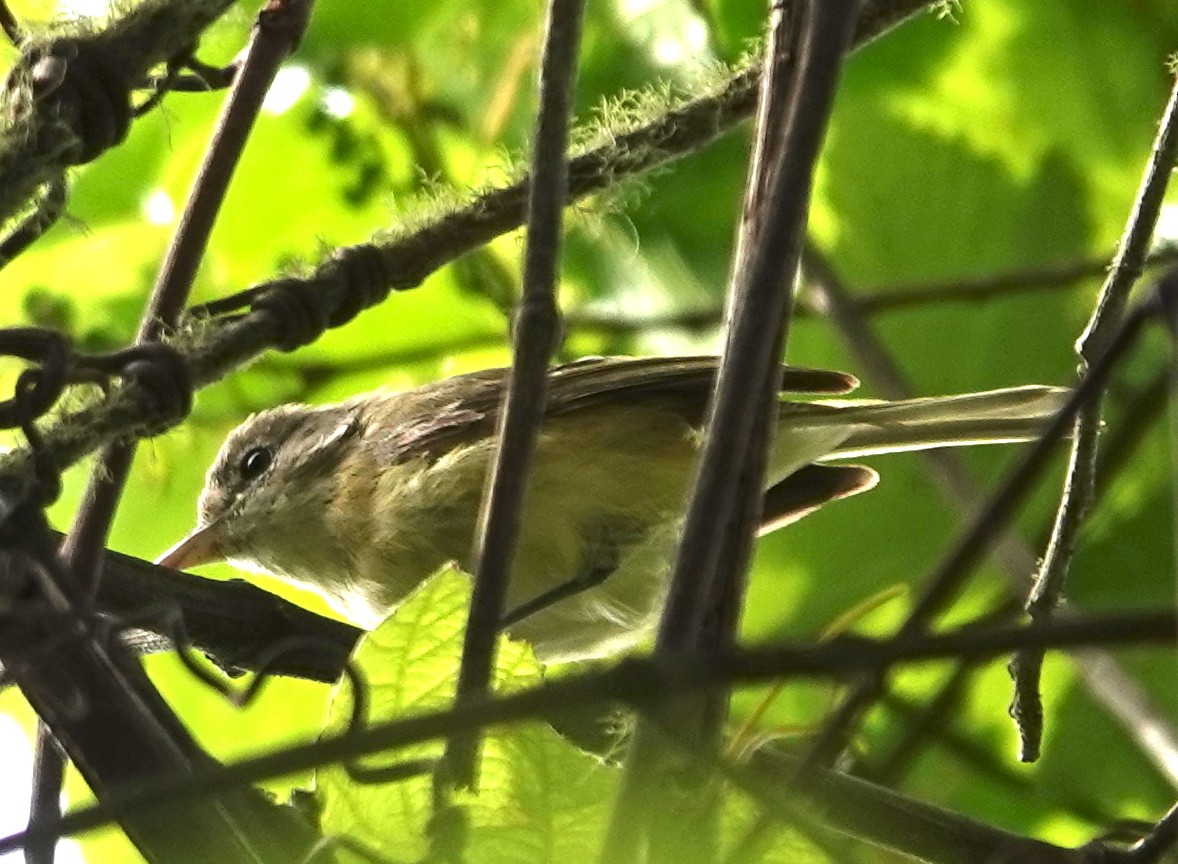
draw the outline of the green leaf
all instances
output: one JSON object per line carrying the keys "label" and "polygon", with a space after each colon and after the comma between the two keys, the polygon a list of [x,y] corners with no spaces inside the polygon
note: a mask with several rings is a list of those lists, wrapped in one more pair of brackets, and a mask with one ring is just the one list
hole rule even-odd
{"label": "green leaf", "polygon": [[[546,726],[532,725],[492,729],[483,752],[478,794],[461,797],[471,822],[469,860],[525,863],[592,860],[615,784],[615,770],[575,748]],[[353,658],[368,682],[371,724],[448,705],[453,698],[470,595],[470,578],[449,568],[422,584],[382,625],[362,640]],[[362,785],[350,780],[342,768],[333,766],[317,772],[315,795],[321,808],[321,826],[327,834],[342,834],[377,848],[395,848],[399,857],[414,859],[427,852],[426,827],[432,813],[429,777],[382,785]],[[495,689],[503,691],[541,683],[542,668],[525,645],[501,639],[495,671]],[[364,765],[440,756],[442,744],[430,743],[363,760]],[[341,687],[332,702],[327,730],[332,735],[345,730],[353,702],[346,687]]]}

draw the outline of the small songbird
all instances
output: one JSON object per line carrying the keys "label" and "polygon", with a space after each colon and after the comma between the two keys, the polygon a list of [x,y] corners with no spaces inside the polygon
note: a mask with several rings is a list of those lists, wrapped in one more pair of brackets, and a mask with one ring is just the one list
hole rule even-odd
{"label": "small songbird", "polygon": [[[371,629],[412,589],[451,560],[470,570],[477,516],[495,447],[494,433],[508,370],[496,369],[458,376],[404,392],[377,391],[327,406],[287,405],[253,415],[229,435],[209,471],[199,500],[197,528],[161,557],[160,563],[179,569],[223,559],[316,589],[354,624]],[[595,358],[557,367],[550,372],[548,403],[534,458],[513,565],[506,626],[547,661],[603,656],[633,644],[649,631],[660,605],[719,359],[713,356],[660,358]],[[1030,386],[961,395],[891,402],[858,400],[781,402],[767,476],[762,533],[793,521],[829,501],[870,489],[879,477],[868,467],[825,465],[825,460],[920,448],[1026,440],[1035,437],[1067,393],[1059,388]],[[782,391],[837,396],[858,386],[854,377],[840,372],[781,367]]]}

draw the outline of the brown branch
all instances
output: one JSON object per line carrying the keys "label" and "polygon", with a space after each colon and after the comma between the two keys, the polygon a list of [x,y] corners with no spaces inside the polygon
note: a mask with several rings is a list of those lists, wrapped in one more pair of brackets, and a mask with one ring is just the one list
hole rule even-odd
{"label": "brown branch", "polygon": [[[1178,743],[1171,722],[1115,658],[1097,648],[1068,652],[1086,689],[1111,717],[1118,721],[1161,773],[1174,781],[1178,755]],[[1135,391],[1118,422],[1110,428],[1098,459],[1097,482],[1093,506],[1097,506],[1124,469],[1131,465],[1138,448],[1166,405],[1169,378],[1164,370],[1142,389]],[[867,769],[865,776],[881,785],[894,786],[926,738],[944,730],[948,719],[956,714],[956,708],[967,695],[966,687],[973,676],[973,669],[961,666],[917,716],[902,738],[892,746],[886,757]],[[1021,601],[1015,606],[1014,597],[1024,597],[1028,581],[1023,577],[1033,571],[1034,559],[1028,545],[1010,534],[999,543],[995,554],[1010,581],[1011,598],[994,611],[994,616],[1011,615],[1021,607]],[[955,489],[942,476],[940,459],[929,462],[936,477],[941,480],[950,501],[966,512],[975,508],[980,494],[971,488]],[[1093,823],[1102,819],[1089,813],[1082,817]],[[1039,533],[1045,539],[1050,533],[1050,523]],[[886,398],[901,398],[884,387]],[[883,699],[893,704],[897,697],[893,693]],[[1083,613],[1073,604],[1072,613]]]}
{"label": "brown branch", "polygon": [[1118,859],[1114,858],[1112,864],[1156,864],[1164,859],[1166,855],[1178,845],[1178,805],[1175,805],[1159,820],[1149,834],[1135,845]]}
{"label": "brown branch", "polygon": [[[188,776],[216,768],[214,761],[184,743],[187,735],[139,665],[93,616],[80,623],[65,594],[54,589],[69,582],[56,559],[56,547],[40,512],[25,505],[25,510],[6,509],[0,564],[6,586],[38,585],[46,596],[7,621],[0,651],[7,677],[19,684],[41,717],[53,730],[84,777],[95,779],[100,799],[110,800],[163,776]],[[162,814],[130,811],[120,817],[129,837],[150,861],[279,862],[302,854],[314,840],[308,825],[295,812],[276,807],[256,789],[245,788],[171,807]],[[121,782],[129,769],[116,767],[120,762],[135,769],[135,782]]]}
{"label": "brown branch", "polygon": [[[856,290],[849,300],[860,314],[872,316],[945,302],[982,301],[1025,291],[1052,291],[1073,289],[1078,281],[1105,273],[1109,265],[1102,258],[992,274],[980,277],[905,287]],[[298,373],[308,389],[334,375],[372,371],[396,365],[406,365],[443,358],[457,352],[503,345],[503,335],[489,331],[431,345],[421,345],[358,358],[332,361],[268,358],[258,361],[257,368],[269,366]],[[662,329],[702,331],[719,327],[724,317],[722,306],[710,306],[677,310],[666,310],[639,316],[587,308],[565,310],[563,314],[565,329],[609,336],[631,336]],[[809,289],[803,288],[802,303],[793,309],[794,318],[810,318],[825,315],[823,300],[809,296]],[[1178,263],[1178,247],[1165,247],[1147,256],[1147,267]],[[890,398],[904,398],[913,394],[895,395],[882,386],[879,390]]]}
{"label": "brown branch", "polygon": [[172,649],[173,635],[167,617],[177,615],[192,646],[209,654],[214,661],[225,670],[257,670],[261,658],[279,644],[301,643],[305,650],[284,652],[270,668],[271,673],[333,684],[340,678],[349,655],[363,632],[353,626],[312,613],[242,580],[218,581],[181,572],[108,549],[96,604],[101,611],[136,628],[123,636],[143,654]]}
{"label": "brown branch", "polygon": [[[44,720],[38,718],[35,736],[33,774],[30,793],[29,818],[27,824],[31,826],[59,820],[62,815],[61,803],[66,763],[66,759],[49,727]],[[54,864],[57,840],[45,840],[37,843],[30,843],[25,850],[25,864]]]}
{"label": "brown branch", "polygon": [[[974,568],[1006,527],[1021,503],[1025,501],[1044,470],[1055,447],[1062,439],[1078,412],[1101,391],[1109,374],[1135,343],[1146,323],[1155,313],[1156,305],[1144,302],[1126,319],[1105,354],[1091,366],[1065,404],[1043,431],[1042,437],[1031,446],[1001,484],[927,581],[898,633],[902,635],[923,631],[956,595]],[[883,676],[873,675],[858,683],[829,718],[808,752],[807,764],[816,765],[832,759],[845,745],[848,735],[864,711],[879,694],[885,680]]]}
{"label": "brown branch", "polygon": [[[855,301],[863,312],[873,314],[944,302],[981,302],[1009,294],[1054,292],[1071,289],[1088,279],[1106,276],[1110,268],[1107,258],[1063,262],[990,274],[974,278],[958,278],[941,282],[868,288],[856,294]],[[1148,254],[1144,261],[1145,267],[1158,267],[1178,263],[1178,246],[1166,245]]]}
{"label": "brown branch", "polygon": [[[1101,258],[1062,262],[971,277],[960,277],[944,281],[857,289],[849,299],[860,314],[873,316],[944,303],[980,303],[1015,294],[1053,292],[1073,290],[1085,280],[1105,275],[1109,268],[1108,259]],[[566,326],[604,334],[625,336],[663,328],[696,331],[719,327],[723,318],[724,308],[717,306],[657,312],[641,316],[626,315],[590,309],[570,310],[565,315]],[[1178,246],[1163,246],[1146,256],[1145,266],[1149,268],[1178,263]],[[807,318],[826,314],[821,299],[809,298],[804,289],[802,299],[807,301],[794,308],[794,316]]]}
{"label": "brown branch", "polygon": [[[792,316],[792,281],[804,235],[814,171],[858,11],[858,1],[812,0],[788,7],[771,5],[770,34],[757,118],[757,130],[729,289],[730,323],[706,425],[705,436],[656,639],[656,656],[729,645],[734,641],[761,504],[779,387],[771,371],[779,364]],[[640,861],[645,831],[652,861],[672,862],[688,850],[704,862],[716,857],[718,808],[715,787],[698,771],[682,774],[675,790],[654,791],[671,766],[681,763],[641,719],[627,759],[622,786],[600,858],[601,862]],[[716,750],[727,711],[725,694],[715,693],[701,700],[678,701],[660,708],[657,721],[706,750]],[[697,806],[684,808],[687,799],[695,799]],[[692,812],[691,825],[682,817]]]}
{"label": "brown branch", "polygon": [[[690,100],[653,120],[614,132],[609,140],[571,158],[569,168],[569,202],[574,201],[700,149],[741,122],[752,111],[757,83],[755,71],[738,72],[713,93]],[[416,286],[438,268],[502,234],[520,227],[527,179],[485,192],[463,207],[441,215],[425,224],[381,241],[379,251],[388,286],[398,291]],[[59,465],[67,466],[117,437],[158,433],[147,426],[140,385],[125,382],[100,401],[62,414],[61,421],[45,432],[46,446]],[[214,382],[278,343],[281,335],[274,319],[257,311],[228,320],[198,322],[178,341],[190,363],[193,379],[198,387]],[[862,45],[911,15],[935,5],[935,0],[878,0],[866,6],[855,36],[855,45]],[[334,259],[298,282],[330,312],[339,308],[349,290]],[[24,475],[29,469],[29,451],[22,449],[0,456],[0,475]],[[366,247],[339,249],[335,258],[346,260]]]}
{"label": "brown branch", "polygon": [[[856,778],[826,770],[816,771],[807,784],[803,813],[812,809],[826,818],[831,826],[850,836],[894,852],[907,859],[944,864],[974,864],[978,862],[1017,862],[1021,864],[1106,864],[1090,847],[1071,849],[1008,832]],[[733,767],[723,772],[724,777],[761,803],[764,816],[782,822],[800,807],[796,794],[789,792],[788,779],[798,771],[797,758],[764,749],[755,755],[751,769]],[[749,859],[738,850],[728,858],[728,864],[742,864]]]}
{"label": "brown branch", "polygon": [[[51,730],[100,799],[160,774],[185,773],[212,762],[137,666],[124,645],[90,639],[46,653],[41,664],[18,664],[12,671],[44,723],[38,730],[41,744]],[[137,339],[140,345],[158,340],[165,329],[173,327],[183,307],[229,179],[274,73],[304,28],[310,4],[304,0],[274,3],[262,12],[222,120],[175,239],[142,318]],[[188,825],[191,834],[180,835],[156,821],[130,814],[123,824],[129,838],[150,861],[167,861],[180,854],[193,861],[255,861],[270,854],[266,848],[280,846],[272,835],[263,831],[252,836],[244,827],[251,822],[256,830],[272,819],[269,800],[251,790],[237,795],[235,803],[206,801],[169,816]],[[72,629],[85,629],[90,601],[98,585],[105,542],[134,456],[135,441],[108,444],[94,469],[73,529],[61,548],[62,576],[71,583],[56,585],[71,604]],[[35,768],[38,805],[29,822],[43,822],[54,812],[62,774],[62,754],[55,747],[39,746]],[[89,701],[101,704],[78,716],[54,709],[54,700],[68,699],[70,693],[86,693]],[[112,735],[140,742],[132,751],[110,746]],[[298,835],[292,825],[282,827],[287,839]],[[51,675],[43,666],[53,663]]]}
{"label": "brown branch", "polygon": [[[1113,263],[1087,327],[1076,344],[1082,368],[1089,366],[1106,348],[1121,323],[1130,290],[1141,275],[1172,171],[1178,157],[1178,80],[1176,76],[1136,198]],[[1101,425],[1103,393],[1098,393],[1076,418],[1067,472],[1053,530],[1025,606],[1033,621],[1047,620],[1054,614],[1062,595],[1076,541],[1094,493],[1097,443]],[[1043,655],[1030,652],[1017,655],[1010,664],[1015,689],[1010,711],[1019,729],[1022,761],[1035,761],[1039,756],[1042,733],[1042,706],[1039,690]]]}
{"label": "brown branch", "polygon": [[[456,692],[456,704],[484,697],[490,685],[501,622],[505,614],[511,566],[519,534],[528,475],[546,402],[549,365],[561,338],[560,312],[556,300],[564,208],[568,179],[566,151],[582,29],[584,0],[550,0],[540,69],[539,106],[527,210],[527,236],[521,301],[516,311],[513,359],[497,430],[498,445],[479,516],[475,554],[475,579]],[[459,735],[450,741],[444,761],[447,780],[462,787],[475,784],[479,742],[476,736]]]}
{"label": "brown branch", "polygon": [[69,813],[59,822],[0,838],[0,854],[16,850],[32,839],[66,836],[107,824],[134,809],[147,810],[294,773],[449,736],[463,730],[548,718],[578,707],[622,703],[645,709],[681,694],[787,678],[799,680],[835,676],[846,679],[902,663],[920,663],[936,660],[962,660],[979,663],[1031,646],[1050,648],[1102,645],[1174,644],[1178,634],[1178,609],[1157,612],[1120,613],[1054,621],[1042,626],[964,627],[938,634],[918,634],[882,640],[853,636],[838,637],[821,645],[791,645],[687,653],[671,657],[628,658],[610,669],[573,674],[508,696],[494,696],[445,709],[371,725],[361,731],[295,746],[183,777],[164,777],[137,791]]}
{"label": "brown branch", "polygon": [[[74,106],[63,112],[58,98],[39,97],[31,91],[39,52],[47,44],[41,39],[26,39],[22,45],[22,58],[8,78],[4,127],[0,131],[0,223],[12,219],[42,187],[58,182],[67,168],[76,163],[79,143],[87,134],[83,113]],[[202,32],[232,5],[231,0],[156,0],[124,8],[126,13],[101,30],[74,36],[79,49],[75,56],[101,54],[104,70],[128,83],[144,80],[153,68],[187,50],[198,41]]]}
{"label": "brown branch", "polygon": [[[885,398],[900,399],[915,395],[895,360],[863,315],[861,308],[819,249],[808,247],[805,268],[811,283],[808,295],[820,311],[829,316],[857,362],[856,366]],[[1082,681],[1098,702],[1120,721],[1163,773],[1174,778],[1178,741],[1171,724],[1125,670],[1114,659],[1099,651],[1077,651],[1072,654]],[[947,499],[955,504],[962,519],[973,518],[982,499],[958,455],[950,451],[932,451],[921,454]],[[994,553],[1016,595],[1026,596],[1036,558],[1026,545],[1010,534],[997,540]],[[1127,453],[1144,420],[1146,411],[1159,411],[1165,392],[1164,381],[1158,381],[1135,400],[1132,415],[1112,431],[1117,444],[1108,448],[1109,455]],[[1107,480],[1119,469],[1115,461],[1097,474]]]}

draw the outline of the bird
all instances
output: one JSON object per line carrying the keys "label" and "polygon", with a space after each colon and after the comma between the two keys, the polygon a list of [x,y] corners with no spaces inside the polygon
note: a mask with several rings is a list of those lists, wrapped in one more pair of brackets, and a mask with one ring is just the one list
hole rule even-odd
{"label": "bird", "polygon": [[[510,370],[501,368],[463,374],[405,391],[377,390],[330,405],[286,404],[254,414],[229,434],[208,471],[198,502],[197,526],[156,562],[180,570],[224,559],[316,590],[343,618],[372,630],[416,587],[451,562],[471,573],[479,511],[496,446],[496,429]],[[639,644],[657,622],[719,365],[715,356],[587,358],[551,368],[512,566],[504,627],[546,663],[607,657]],[[893,401],[857,399],[779,399],[763,499],[762,534],[788,524],[829,502],[868,490],[879,480],[873,468],[829,461],[913,449],[1034,439],[1067,396],[1064,388],[1031,385],[964,394]],[[779,370],[779,392],[817,397],[842,397],[859,385],[848,373],[782,365]]]}

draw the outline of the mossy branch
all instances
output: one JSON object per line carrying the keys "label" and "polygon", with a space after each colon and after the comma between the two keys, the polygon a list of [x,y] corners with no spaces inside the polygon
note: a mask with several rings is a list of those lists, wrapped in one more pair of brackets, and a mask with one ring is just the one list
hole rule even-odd
{"label": "mossy branch", "polygon": [[[412,220],[412,227],[386,232],[374,246],[345,247],[304,277],[277,281],[300,284],[302,298],[310,298],[330,316],[348,304],[347,261],[376,251],[387,285],[392,291],[415,287],[438,268],[522,225],[527,176],[507,185],[472,192],[465,201]],[[595,143],[576,154],[569,164],[568,202],[572,203],[703,148],[752,114],[760,78],[753,67],[736,71],[702,95],[685,98],[651,119],[631,114],[627,125],[599,129]],[[160,432],[158,418],[152,417],[150,396],[132,382],[122,382],[101,399],[61,414],[45,432],[45,446],[62,469],[107,443],[126,437],[143,437]],[[194,383],[199,387],[213,383],[281,342],[284,336],[272,315],[252,311],[237,317],[192,322],[172,341],[190,361]],[[862,15],[854,44],[863,45],[909,16],[935,5],[933,0],[878,0]],[[20,448],[0,457],[0,475],[24,475],[29,470],[30,452]],[[192,6],[221,6],[220,1],[204,0]],[[4,159],[0,155],[0,177],[4,176]]]}
{"label": "mossy branch", "polygon": [[[101,28],[88,24],[76,24],[27,38],[21,46],[22,54],[6,80],[0,106],[0,223],[7,222],[23,211],[44,185],[59,181],[69,167],[94,157],[80,158],[98,127],[112,119],[102,115],[120,111],[130,114],[130,90],[146,80],[154,68],[192,50],[203,31],[232,5],[234,0],[148,0],[127,9]],[[88,77],[87,86],[69,87],[69,76]],[[105,106],[93,93],[98,87],[112,103]],[[68,42],[70,50],[60,50]]]}

